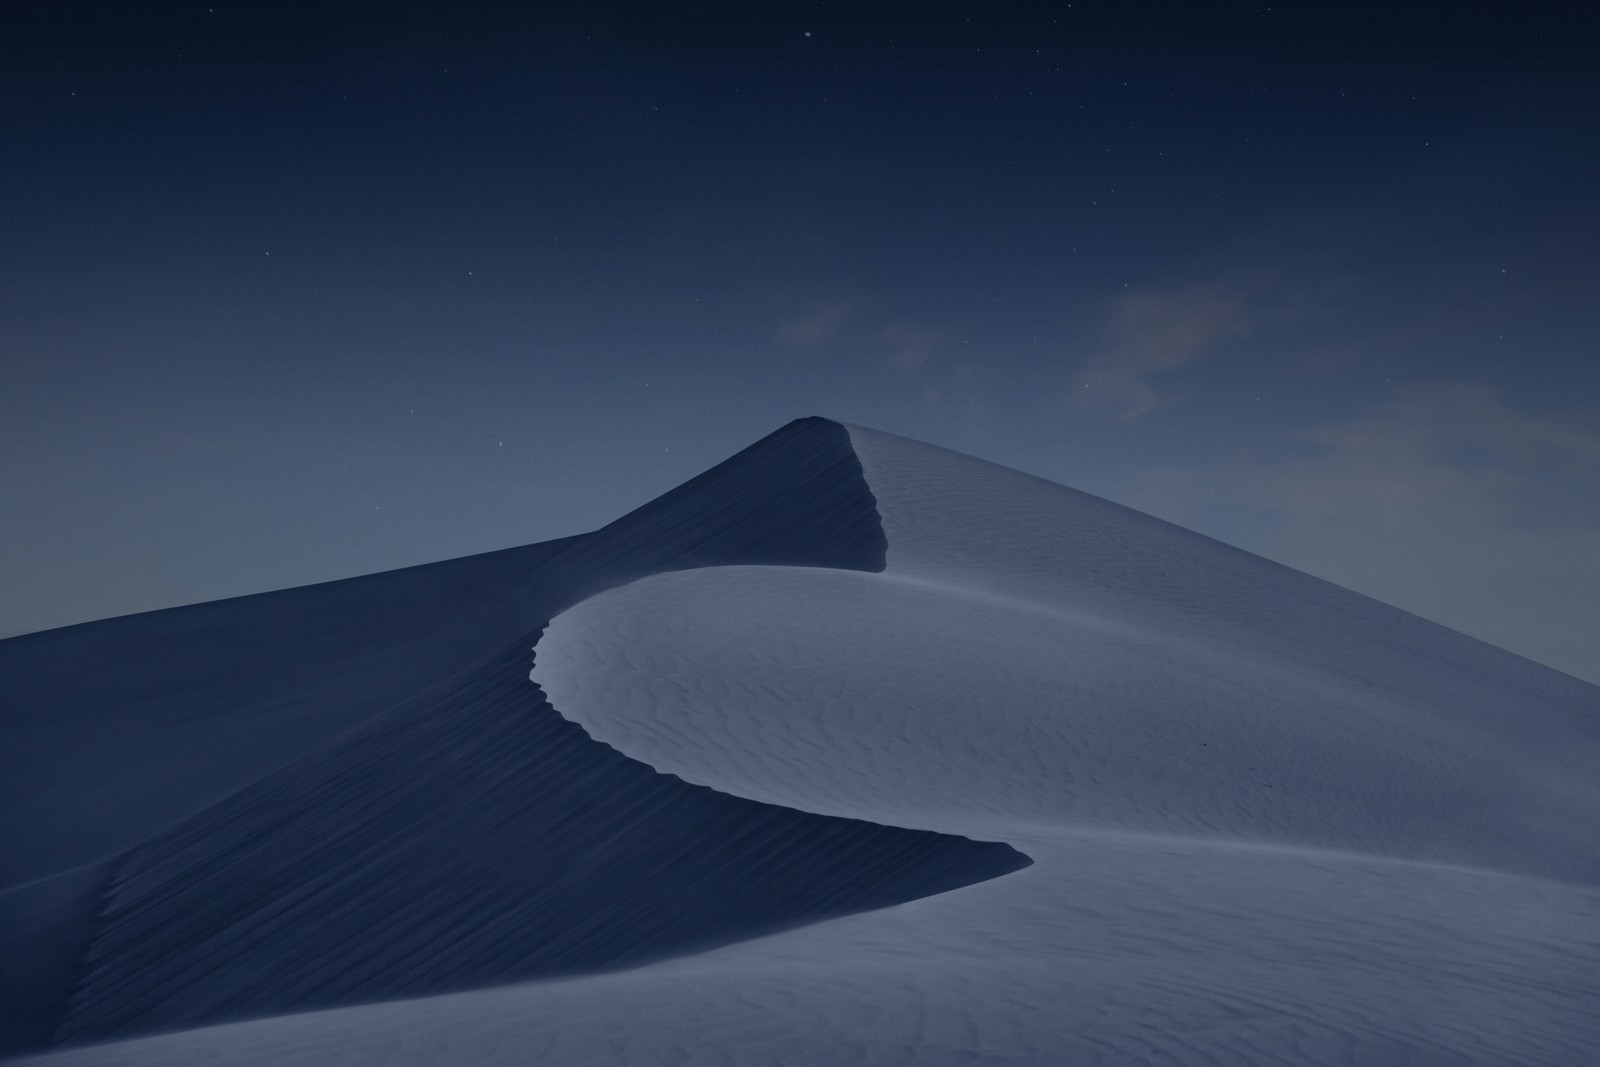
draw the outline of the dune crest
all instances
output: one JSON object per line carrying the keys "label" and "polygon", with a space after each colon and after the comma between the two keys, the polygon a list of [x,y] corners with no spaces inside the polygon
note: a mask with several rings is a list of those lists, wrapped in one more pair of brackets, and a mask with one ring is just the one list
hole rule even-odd
{"label": "dune crest", "polygon": [[[50,936],[9,937],[68,977],[57,1040],[187,1030],[51,1052],[36,1062],[62,1065],[560,1063],[1262,1064],[1585,1063],[1600,1037],[1600,689],[1373,601],[1123,507],[975,459],[864,428],[803,419],[596,533],[489,557],[105,624],[0,643],[0,663],[45,710],[5,724],[39,759],[33,781],[82,778],[51,734],[115,718],[118,695],[160,724],[189,714],[226,759],[202,787],[147,785],[136,769],[183,770],[197,743],[152,757],[86,746],[109,773],[105,795],[65,805],[64,827],[120,797],[130,808],[109,830],[54,843],[36,829],[29,871],[100,890],[89,937],[77,906],[45,907],[38,882],[0,898],[0,927],[48,914]],[[50,685],[49,667],[127,640],[194,650],[201,608],[231,636],[255,632],[273,652],[186,680],[181,669],[145,672],[180,703],[141,703],[109,682]],[[406,608],[429,608],[449,637],[375,621]],[[278,721],[294,727],[256,759],[240,736]],[[316,699],[341,730],[278,709]],[[363,666],[405,659],[402,687]],[[261,661],[290,664],[282,684],[246,668]],[[28,812],[51,811],[43,788],[23,791]],[[87,938],[86,968],[58,965]],[[335,696],[313,683],[318,670],[342,679]],[[315,624],[331,608],[350,639]]]}

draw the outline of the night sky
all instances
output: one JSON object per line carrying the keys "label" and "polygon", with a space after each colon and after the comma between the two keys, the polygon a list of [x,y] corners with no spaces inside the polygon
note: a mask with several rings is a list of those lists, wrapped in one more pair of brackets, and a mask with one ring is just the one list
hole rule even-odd
{"label": "night sky", "polygon": [[0,30],[0,219],[0,635],[381,570],[583,532],[608,522],[799,416],[819,414],[936,442],[1111,498],[1366,593],[1582,677],[1600,681],[1600,102],[1594,5],[1520,3],[899,5],[655,5],[374,5],[364,13],[328,4],[53,2]]}

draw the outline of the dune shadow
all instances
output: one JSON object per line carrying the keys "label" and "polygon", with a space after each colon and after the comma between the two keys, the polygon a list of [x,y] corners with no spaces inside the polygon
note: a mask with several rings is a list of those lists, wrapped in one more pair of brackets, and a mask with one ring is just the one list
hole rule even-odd
{"label": "dune shadow", "polygon": [[1008,845],[808,813],[734,797],[663,774],[600,743],[555,711],[527,675],[531,637],[516,641],[442,691],[423,697],[130,850],[118,860],[97,916],[85,966],[57,1034],[57,1042],[75,1042],[196,1026],[227,1020],[626,967],[938,893],[1017,870],[1032,861]]}

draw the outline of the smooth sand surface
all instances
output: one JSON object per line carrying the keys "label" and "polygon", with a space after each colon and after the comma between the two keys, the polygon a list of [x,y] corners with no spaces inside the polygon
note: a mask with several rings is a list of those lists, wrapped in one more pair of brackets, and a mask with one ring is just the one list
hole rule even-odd
{"label": "smooth sand surface", "polygon": [[[276,987],[259,1011],[317,1005],[282,991],[344,989],[356,1000],[446,988],[528,929],[573,927],[577,972],[668,930],[655,962],[623,970],[215,1025],[46,1054],[48,1064],[1019,1064],[1590,1064],[1600,1031],[1600,689],[1357,595],[1116,505],[974,459],[863,428],[812,422],[571,546],[506,596],[551,606],[534,654],[514,640],[426,698],[398,708],[126,854],[125,913],[109,908],[77,1001],[84,1011],[153,995],[177,1026],[214,1018],[181,977],[216,973],[219,990]],[[529,896],[523,844],[543,835],[578,852],[618,841],[611,868],[559,859],[549,869],[597,875],[562,898]],[[232,915],[218,952],[183,937],[187,913]],[[433,838],[393,815],[429,796],[447,811]],[[863,894],[830,919],[806,884]],[[752,900],[799,902],[799,918],[754,916]],[[253,900],[249,887],[298,869],[288,889]],[[638,884],[651,885],[648,908],[614,910]],[[740,811],[763,827],[728,849]],[[476,942],[469,916],[489,902],[487,932]],[[723,931],[693,934],[693,914]]]}

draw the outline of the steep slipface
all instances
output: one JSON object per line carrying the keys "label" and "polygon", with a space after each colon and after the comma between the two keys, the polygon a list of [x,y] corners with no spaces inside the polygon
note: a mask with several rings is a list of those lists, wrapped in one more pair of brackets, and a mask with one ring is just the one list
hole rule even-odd
{"label": "steep slipface", "polygon": [[[164,822],[111,863],[61,1035],[75,1041],[308,1007],[349,1005],[61,1051],[49,1064],[458,1064],[731,1062],[1320,1064],[1509,1063],[1572,1067],[1600,1045],[1600,889],[1592,827],[1600,815],[1600,691],[1382,605],[1102,500],[893,435],[805,420],[597,533],[570,540],[461,610],[501,637],[349,731],[174,826]],[[400,1002],[352,1003],[579,971],[581,976]],[[532,679],[524,681],[528,645],[546,617]],[[29,944],[72,945],[67,928]]]}
{"label": "steep slipface", "polygon": [[[17,950],[0,961],[0,994],[28,995],[29,1015],[0,1024],[0,1051],[36,1046],[57,1024],[77,969],[56,957],[78,952],[97,898],[119,910],[95,944],[96,982],[81,990],[65,1034],[109,1033],[147,1018],[168,1026],[229,1013],[360,999],[483,980],[500,963],[442,964],[405,980],[325,972],[306,986],[251,992],[220,977],[243,978],[242,955],[186,993],[155,980],[155,958],[167,959],[172,974],[189,973],[178,943],[202,930],[230,930],[217,945],[247,955],[258,950],[240,925],[255,925],[316,956],[301,928],[254,916],[241,896],[178,912],[161,912],[160,893],[187,900],[181,878],[140,896],[125,881],[156,848],[201,855],[245,814],[334,834],[342,817],[364,826],[354,792],[369,770],[317,754],[368,743],[476,676],[489,649],[520,646],[552,615],[594,593],[664,570],[750,561],[791,566],[882,569],[885,541],[845,429],[822,419],[793,422],[684,485],[593,534],[377,575],[74,626],[0,641],[0,887],[17,886],[72,870],[73,901],[41,909],[36,889],[0,894],[0,943]],[[301,884],[278,884],[285,901],[315,884],[329,915],[376,907],[358,884],[316,874],[291,851],[253,853],[252,879],[280,860]],[[825,893],[750,928],[791,921],[834,906]],[[161,931],[119,941],[149,908],[168,917]],[[652,949],[645,943],[576,955],[588,965]],[[398,819],[382,838],[398,849],[406,827],[432,826],[420,807],[417,822]],[[291,783],[313,766],[321,776],[314,796],[297,797]],[[118,882],[99,886],[108,862],[131,849]],[[871,897],[865,888],[844,894],[855,908]],[[530,693],[524,658],[513,684]],[[461,908],[479,908],[466,887]]]}
{"label": "steep slipface", "polygon": [[687,785],[596,742],[553,710],[527,678],[529,639],[517,641],[440,692],[423,697],[124,854],[105,888],[86,962],[57,1038],[75,1041],[194,1026],[236,1018],[435,993],[502,982],[623,967],[944,891],[1024,867],[1027,860],[1009,846],[793,811]]}
{"label": "steep slipface", "polygon": [[588,536],[574,540],[549,569],[576,574],[567,604],[646,575],[689,568],[749,564],[882,571],[887,544],[872,495],[844,425],[819,418],[798,419],[722,463]]}
{"label": "steep slipface", "polygon": [[0,857],[0,889],[108,858],[470,665],[585,596],[663,570],[738,562],[881,570],[886,542],[843,426],[820,419],[801,419],[789,424],[710,470],[593,534],[341,581],[94,622],[0,641]]}
{"label": "steep slipface", "polygon": [[505,590],[543,572],[571,539],[345,580],[99,621],[0,641],[0,840],[0,885],[12,885],[108,858],[322,744],[480,658],[538,621],[522,619]]}

